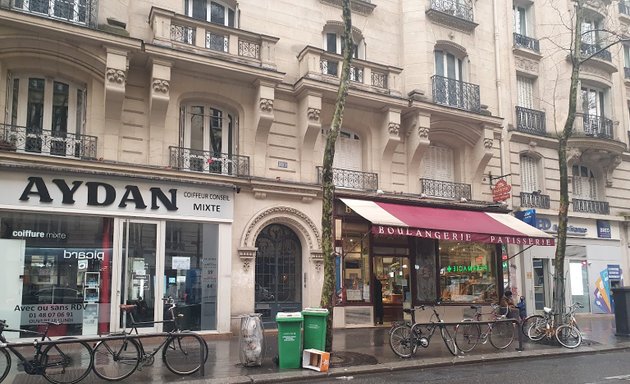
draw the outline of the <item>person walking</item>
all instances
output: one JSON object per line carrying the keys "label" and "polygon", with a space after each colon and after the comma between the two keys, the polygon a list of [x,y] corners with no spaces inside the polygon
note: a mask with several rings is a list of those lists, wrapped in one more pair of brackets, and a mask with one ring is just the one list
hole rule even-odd
{"label": "person walking", "polygon": [[375,323],[378,324],[383,324],[383,314],[382,291],[382,284],[378,278],[373,274],[373,289],[374,301]]}

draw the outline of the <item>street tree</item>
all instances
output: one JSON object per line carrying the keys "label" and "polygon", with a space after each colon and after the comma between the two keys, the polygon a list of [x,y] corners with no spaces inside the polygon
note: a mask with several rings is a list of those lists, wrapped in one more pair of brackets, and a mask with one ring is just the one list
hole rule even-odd
{"label": "street tree", "polygon": [[353,45],[351,32],[352,28],[350,0],[342,0],[342,15],[344,27],[342,37],[342,53],[343,59],[339,85],[336,99],[334,112],[330,128],[327,134],[323,157],[322,172],[322,246],[324,265],[324,280],[321,297],[321,307],[328,309],[329,313],[327,320],[326,351],[332,351],[333,337],[332,329],[333,321],[333,308],[335,301],[335,255],[333,251],[333,206],[334,194],[333,171],[333,162],[335,154],[335,144],[342,124],[346,98],[348,92],[350,68],[352,57],[352,49]]}

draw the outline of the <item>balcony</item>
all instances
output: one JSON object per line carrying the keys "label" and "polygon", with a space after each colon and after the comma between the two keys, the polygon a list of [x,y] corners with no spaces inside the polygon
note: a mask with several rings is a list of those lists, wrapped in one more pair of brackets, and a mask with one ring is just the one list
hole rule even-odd
{"label": "balcony", "polygon": [[426,197],[442,198],[454,200],[464,199],[471,200],[471,185],[467,184],[444,181],[424,178],[420,178],[421,194],[428,196]]}
{"label": "balcony", "polygon": [[516,126],[518,131],[540,136],[546,136],[545,112],[526,108],[524,107],[516,106]]}
{"label": "balcony", "polygon": [[480,106],[480,93],[478,85],[465,82],[437,75],[432,76],[433,89],[433,102],[439,104],[464,110],[479,113],[481,109]]}
{"label": "balcony", "polygon": [[517,33],[513,33],[514,46],[518,48],[522,48],[527,49],[534,52],[539,53],[539,40],[523,35]]}
{"label": "balcony", "polygon": [[38,154],[62,157],[86,159],[95,159],[97,150],[97,137],[88,135],[68,133],[3,124],[0,124],[0,150],[5,150]]}
{"label": "balcony", "polygon": [[[399,76],[402,71],[401,69],[364,60],[358,59],[353,59],[351,64],[350,73],[350,87],[376,93],[401,96]],[[335,85],[339,83],[341,73],[343,58],[341,55],[325,51],[316,47],[307,46],[298,56],[301,77],[328,82]]]}
{"label": "balcony", "polygon": [[593,137],[607,139],[614,139],[613,121],[607,118],[601,116],[577,113],[574,124],[574,136],[580,136]]}
{"label": "balcony", "polygon": [[538,192],[531,192],[533,193],[525,192],[521,192],[520,195],[521,207],[525,207],[546,209],[550,209],[550,196],[541,194]]}
{"label": "balcony", "polygon": [[169,163],[170,167],[181,170],[236,176],[249,176],[249,157],[222,153],[217,153],[210,151],[198,150],[187,148],[177,147],[169,146],[170,154],[170,158]]}
{"label": "balcony", "polygon": [[[335,168],[333,168],[333,183],[335,187],[345,188],[368,191],[374,191],[378,189],[378,175],[375,173],[357,171]],[[322,185],[322,172],[323,170],[321,166],[317,166],[318,184]]]}
{"label": "balcony", "polygon": [[430,7],[426,12],[427,17],[433,21],[443,24],[447,26],[467,32],[472,32],[478,24],[474,22],[472,2],[469,0],[431,0]]}
{"label": "balcony", "polygon": [[8,8],[13,10],[20,11],[43,17],[85,26],[95,27],[97,20],[98,0],[10,0],[8,1],[0,1],[0,8]]}
{"label": "balcony", "polygon": [[588,57],[592,55],[593,58],[599,59],[608,62],[612,62],[612,58],[610,50],[600,48],[597,44],[589,44],[582,42],[581,45],[581,53],[583,57]]}
{"label": "balcony", "polygon": [[572,200],[573,206],[573,212],[579,212],[590,213],[606,215],[610,214],[609,202],[588,200],[576,199],[575,198]]}
{"label": "balcony", "polygon": [[211,56],[218,55],[225,59],[254,66],[275,69],[275,45],[279,38],[263,35],[196,19],[159,8],[153,7],[149,16],[149,21],[153,31],[153,44],[185,51],[190,51],[197,54]]}

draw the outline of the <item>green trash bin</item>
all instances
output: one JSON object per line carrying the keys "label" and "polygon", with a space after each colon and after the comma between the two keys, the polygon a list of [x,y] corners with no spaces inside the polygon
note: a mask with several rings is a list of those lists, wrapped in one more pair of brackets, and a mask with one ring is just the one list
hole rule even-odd
{"label": "green trash bin", "polygon": [[321,351],[325,351],[328,310],[324,308],[306,308],[301,312],[304,319],[304,349],[316,349]]}
{"label": "green trash bin", "polygon": [[279,312],[276,316],[276,321],[278,325],[278,348],[279,368],[300,368],[302,357],[302,331],[303,317],[300,312]]}

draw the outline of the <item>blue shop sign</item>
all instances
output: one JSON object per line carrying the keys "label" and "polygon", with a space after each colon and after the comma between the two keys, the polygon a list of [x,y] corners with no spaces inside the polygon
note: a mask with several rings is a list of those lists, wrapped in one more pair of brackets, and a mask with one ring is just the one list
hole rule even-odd
{"label": "blue shop sign", "polygon": [[615,279],[620,280],[621,278],[621,272],[620,265],[608,265],[607,267],[609,280],[611,279]]}
{"label": "blue shop sign", "polygon": [[527,210],[519,211],[515,212],[515,217],[524,222],[534,227],[538,226],[537,225],[536,214],[536,210],[534,209],[529,209]]}
{"label": "blue shop sign", "polygon": [[597,230],[598,238],[611,238],[611,229],[610,222],[607,220],[598,220],[596,221],[597,225]]}

